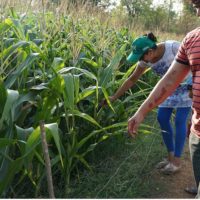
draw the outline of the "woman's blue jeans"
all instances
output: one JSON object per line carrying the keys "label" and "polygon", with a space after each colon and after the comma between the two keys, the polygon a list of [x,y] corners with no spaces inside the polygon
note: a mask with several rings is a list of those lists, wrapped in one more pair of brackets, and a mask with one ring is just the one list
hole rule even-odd
{"label": "woman's blue jeans", "polygon": [[182,152],[184,147],[187,131],[187,119],[191,109],[191,107],[176,108],[175,110],[176,110],[174,121],[175,127],[175,137],[173,133],[174,132],[171,123],[171,118],[174,108],[160,107],[158,110],[158,114],[157,118],[161,128],[163,140],[167,148],[168,152],[173,152],[175,157],[181,157]]}

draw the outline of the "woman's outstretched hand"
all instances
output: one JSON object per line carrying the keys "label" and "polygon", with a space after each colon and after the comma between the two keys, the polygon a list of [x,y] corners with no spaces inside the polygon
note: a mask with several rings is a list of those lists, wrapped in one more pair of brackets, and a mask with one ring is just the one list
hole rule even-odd
{"label": "woman's outstretched hand", "polygon": [[135,138],[137,134],[137,130],[140,124],[144,119],[144,115],[138,112],[136,112],[128,121],[128,134],[133,138]]}

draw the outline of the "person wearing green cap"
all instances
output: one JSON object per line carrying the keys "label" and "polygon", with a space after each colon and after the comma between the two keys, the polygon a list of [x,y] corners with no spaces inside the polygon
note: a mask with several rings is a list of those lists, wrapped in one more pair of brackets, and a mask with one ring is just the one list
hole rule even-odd
{"label": "person wearing green cap", "polygon": [[[200,199],[200,27],[198,27],[186,34],[180,46],[176,56],[171,66],[165,75],[156,85],[152,91],[147,98],[133,115],[129,118],[128,123],[128,132],[131,137],[135,138],[137,134],[137,130],[139,126],[142,122],[147,114],[149,112],[155,107],[161,103],[171,95],[177,88],[190,72],[192,73],[192,116],[190,132],[189,139],[189,147],[192,164],[193,172],[196,184],[196,188],[186,188],[185,191],[192,193],[197,192],[196,198]],[[196,10],[197,17],[200,17],[200,0],[190,0],[191,3]]]}
{"label": "person wearing green cap", "polygon": [[[191,79],[191,74],[188,74],[187,80],[183,81],[179,86],[176,91],[161,104],[159,105],[157,118],[160,125],[162,134],[163,140],[167,148],[168,156],[155,166],[163,173],[166,174],[172,174],[180,170],[181,166],[180,158],[183,151],[185,141],[187,133],[187,118],[191,109],[192,102],[189,96],[189,92],[187,88],[187,83],[188,79]],[[110,101],[113,102],[125,93],[128,89],[132,87],[135,83],[145,71],[149,67],[157,74],[161,77],[165,74],[170,66],[176,55],[180,44],[179,42],[170,40],[156,44],[157,40],[153,33],[149,33],[135,39],[132,44],[132,50],[130,54],[127,59],[130,63],[136,63],[137,61],[137,66],[132,74],[122,85],[115,93],[114,95],[109,97]],[[176,110],[175,123],[175,130],[176,134],[174,139],[173,129],[170,120],[171,116],[174,109]],[[104,104],[106,103],[104,100]]]}

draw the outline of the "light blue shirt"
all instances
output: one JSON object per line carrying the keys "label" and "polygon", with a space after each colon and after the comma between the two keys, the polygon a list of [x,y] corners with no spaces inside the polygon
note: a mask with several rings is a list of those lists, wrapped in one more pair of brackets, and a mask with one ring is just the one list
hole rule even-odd
{"label": "light blue shirt", "polygon": [[[144,66],[148,65],[155,73],[161,77],[165,74],[171,65],[178,51],[180,44],[179,42],[171,40],[169,40],[165,42],[165,51],[161,59],[155,63],[151,63],[145,64],[147,63],[141,63],[144,61],[140,61],[139,66]],[[192,103],[192,99],[189,97],[189,93],[187,87],[188,83],[191,82],[192,82],[192,77],[191,72],[186,78],[174,92],[172,95],[167,98],[164,102],[159,105],[159,107],[171,107],[175,108],[182,107],[191,107]]]}

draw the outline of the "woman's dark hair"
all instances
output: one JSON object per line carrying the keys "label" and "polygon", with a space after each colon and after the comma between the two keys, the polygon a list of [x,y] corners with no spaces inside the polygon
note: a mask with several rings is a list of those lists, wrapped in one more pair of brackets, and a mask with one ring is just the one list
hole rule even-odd
{"label": "woman's dark hair", "polygon": [[192,2],[194,4],[200,4],[200,0],[190,0],[190,2]]}
{"label": "woman's dark hair", "polygon": [[145,36],[149,39],[156,43],[157,41],[157,39],[155,35],[151,32],[148,33],[143,35],[144,36]]}
{"label": "woman's dark hair", "polygon": [[[146,37],[154,42],[155,42],[155,46],[150,49],[156,49],[157,48],[156,41],[157,43],[157,39],[155,35],[151,32],[145,34],[142,36],[146,36]],[[145,55],[148,54],[149,48],[142,56],[139,60],[143,60]]]}

